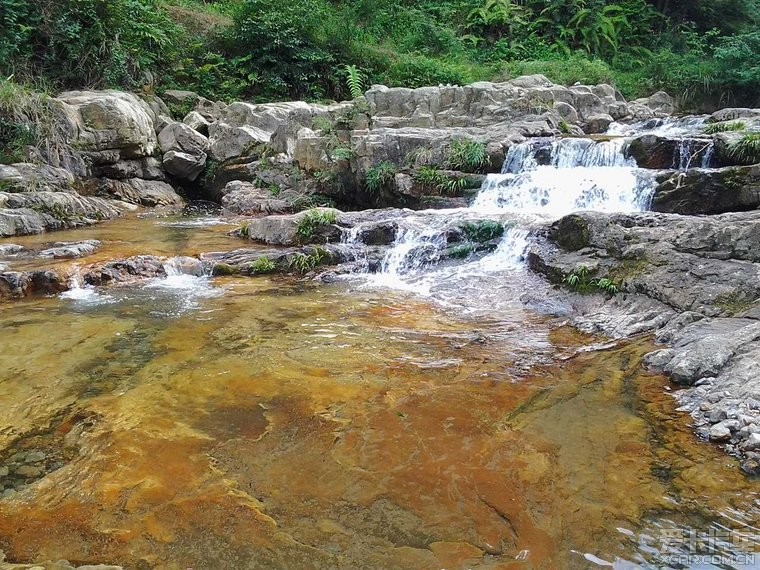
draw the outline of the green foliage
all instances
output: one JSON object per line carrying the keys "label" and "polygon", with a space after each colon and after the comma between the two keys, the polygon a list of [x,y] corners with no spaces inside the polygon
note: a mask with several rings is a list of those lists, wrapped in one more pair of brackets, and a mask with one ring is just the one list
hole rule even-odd
{"label": "green foliage", "polygon": [[177,45],[178,28],[158,6],[156,0],[57,0],[53,2],[45,0],[3,0],[0,16],[0,28],[3,32],[0,42],[0,73],[7,75],[14,73],[21,79],[43,76],[64,87],[80,87],[137,86],[142,79],[143,71],[158,69],[164,62],[172,60],[172,53]]}
{"label": "green foliage", "polygon": [[288,267],[299,272],[299,273],[304,274],[314,269],[322,263],[328,256],[326,251],[323,248],[315,247],[310,254],[300,253],[296,253],[288,259]]}
{"label": "green foliage", "polygon": [[325,226],[337,223],[337,212],[313,209],[307,212],[299,221],[296,233],[301,241],[306,241],[312,238],[318,229]]}
{"label": "green foliage", "polygon": [[346,83],[350,94],[353,99],[357,99],[363,96],[363,85],[366,79],[364,74],[354,65],[345,65],[344,69],[346,76]]}
{"label": "green foliage", "polygon": [[393,164],[386,162],[384,162],[370,168],[367,172],[365,178],[365,185],[368,191],[372,193],[376,193],[384,189],[387,189],[394,180],[397,170]]}
{"label": "green foliage", "polygon": [[469,241],[481,243],[487,242],[503,236],[505,229],[501,223],[490,220],[483,220],[475,222],[467,222],[460,227],[462,231]]}
{"label": "green foliage", "polygon": [[482,171],[489,161],[485,144],[469,139],[458,139],[453,141],[447,149],[446,155],[446,159],[449,166],[454,169],[473,173]]}
{"label": "green foliage", "polygon": [[749,133],[744,135],[741,139],[729,145],[727,152],[730,158],[740,164],[755,164],[760,163],[760,133]]}
{"label": "green foliage", "polygon": [[248,223],[245,223],[239,227],[236,231],[237,235],[242,238],[246,238],[246,239],[250,237],[250,227]]}
{"label": "green foliage", "polygon": [[413,180],[429,192],[434,191],[442,195],[447,194],[455,195],[466,187],[466,182],[464,178],[451,178],[443,172],[431,167],[423,166],[414,172]]}
{"label": "green foliage", "polygon": [[746,130],[746,123],[739,121],[732,121],[730,122],[720,122],[707,125],[702,131],[706,134],[715,134],[723,132],[730,132]]}
{"label": "green foliage", "polygon": [[343,147],[338,147],[333,149],[330,156],[331,160],[336,161],[347,161],[352,159],[354,155],[351,149]]}
{"label": "green foliage", "polygon": [[291,205],[295,211],[301,211],[320,207],[335,208],[335,203],[331,198],[317,194],[312,195],[300,195],[292,201]]}
{"label": "green foliage", "polygon": [[249,269],[250,274],[266,274],[271,273],[276,270],[277,264],[273,261],[266,257],[260,257],[250,264]]}
{"label": "green foliage", "polygon": [[619,288],[610,278],[592,278],[589,268],[585,266],[580,266],[563,279],[563,283],[569,288],[577,293],[586,294],[597,292],[604,292],[611,296],[619,293]]}
{"label": "green foliage", "polygon": [[[266,101],[300,98],[319,100],[357,98],[370,83],[409,87],[444,84],[459,85],[538,72],[561,84],[610,82],[628,98],[644,95],[662,87],[686,102],[756,106],[760,89],[760,41],[758,0],[553,0],[340,0],[0,0],[0,75],[24,82],[41,77],[54,88],[187,88],[212,99]],[[175,109],[176,116],[185,116],[187,109]]]}
{"label": "green foliage", "polygon": [[450,248],[447,252],[449,257],[455,259],[463,259],[467,257],[473,253],[475,249],[472,245],[468,244],[461,244]]}
{"label": "green foliage", "polygon": [[318,116],[313,119],[312,124],[312,130],[320,132],[324,137],[330,135],[334,133],[334,125],[327,117]]}

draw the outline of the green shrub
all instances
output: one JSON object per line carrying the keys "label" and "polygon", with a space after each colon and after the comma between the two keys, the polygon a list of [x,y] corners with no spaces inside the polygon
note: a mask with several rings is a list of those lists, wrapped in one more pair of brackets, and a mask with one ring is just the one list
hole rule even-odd
{"label": "green shrub", "polygon": [[352,150],[348,148],[342,147],[338,147],[333,149],[330,156],[331,160],[336,161],[347,161],[352,159],[354,155]]}
{"label": "green shrub", "polygon": [[453,169],[473,173],[482,171],[489,162],[485,144],[469,139],[458,139],[453,141],[447,149],[446,156],[448,165]]}
{"label": "green shrub", "polygon": [[435,191],[441,195],[448,194],[455,194],[465,188],[466,182],[464,178],[451,178],[444,173],[432,167],[424,166],[415,171],[413,177],[414,181],[428,191]]}
{"label": "green shrub", "polygon": [[397,170],[393,164],[386,162],[384,162],[370,168],[367,172],[365,178],[365,185],[368,191],[375,193],[388,188],[394,180]]}

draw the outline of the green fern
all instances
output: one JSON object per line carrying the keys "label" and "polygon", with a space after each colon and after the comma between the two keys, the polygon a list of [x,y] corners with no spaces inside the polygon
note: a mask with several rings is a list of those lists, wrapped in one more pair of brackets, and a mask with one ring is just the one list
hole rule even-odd
{"label": "green fern", "polygon": [[277,266],[275,262],[271,260],[266,257],[260,257],[250,264],[249,269],[250,274],[267,274],[273,272]]}
{"label": "green fern", "polygon": [[346,83],[352,99],[357,99],[363,96],[363,86],[366,79],[365,75],[354,65],[344,65],[344,71],[346,75]]}

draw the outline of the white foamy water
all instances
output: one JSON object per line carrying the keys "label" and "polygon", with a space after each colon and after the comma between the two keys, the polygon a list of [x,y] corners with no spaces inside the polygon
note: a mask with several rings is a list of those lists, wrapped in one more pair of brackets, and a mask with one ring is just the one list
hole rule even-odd
{"label": "white foamy water", "polygon": [[[395,243],[384,256],[379,273],[367,276],[368,285],[412,291],[417,294],[451,302],[464,296],[481,296],[470,285],[479,284],[490,275],[516,273],[524,267],[524,254],[529,244],[531,227],[537,223],[555,219],[576,211],[631,212],[647,209],[656,183],[653,172],[637,168],[635,162],[624,155],[625,140],[600,141],[578,138],[535,139],[513,146],[506,157],[501,174],[489,174],[471,207],[462,209],[421,212],[397,219],[399,227]],[[486,219],[503,223],[506,229],[496,249],[490,253],[471,256],[463,262],[445,261],[448,237],[452,229],[467,222]]]}

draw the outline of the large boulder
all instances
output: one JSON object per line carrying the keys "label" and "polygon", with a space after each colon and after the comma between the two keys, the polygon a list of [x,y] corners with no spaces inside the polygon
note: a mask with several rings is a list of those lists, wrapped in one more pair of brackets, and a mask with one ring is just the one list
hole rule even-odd
{"label": "large boulder", "polygon": [[250,182],[232,181],[226,185],[221,202],[224,209],[234,214],[248,216],[258,215],[281,214],[292,210],[286,201],[276,198],[267,190],[258,187]]}
{"label": "large boulder", "polygon": [[[299,228],[306,217],[318,213],[338,216],[340,211],[329,208],[315,208],[315,209],[288,215],[274,215],[252,219],[245,224],[242,236],[257,242],[270,245],[298,245],[304,241],[303,236],[299,236]],[[319,241],[328,241],[332,237],[334,242],[340,235],[340,231],[332,224],[324,224],[324,227],[315,228],[315,236],[308,236],[310,242],[312,237]]]}
{"label": "large boulder", "polygon": [[137,178],[122,180],[115,180],[103,178],[89,182],[92,191],[105,197],[109,197],[133,204],[151,207],[177,205],[182,204],[183,200],[170,185],[164,182]]}
{"label": "large boulder", "polygon": [[661,180],[654,193],[651,207],[652,211],[692,215],[705,214],[717,214],[727,212],[752,210],[760,207],[760,164],[755,166],[729,167],[718,169],[692,169],[686,172],[672,174]]}
{"label": "large boulder", "polygon": [[64,169],[42,164],[17,163],[10,165],[0,165],[0,190],[18,192],[36,192],[40,191],[55,192],[73,192],[75,177],[68,171]]}
{"label": "large boulder", "polygon": [[184,123],[175,122],[164,128],[159,135],[158,139],[163,153],[163,166],[167,172],[182,180],[195,181],[205,168],[207,157],[207,152],[210,144],[207,138]]}
{"label": "large boulder", "polygon": [[152,155],[158,146],[154,128],[153,112],[148,104],[133,94],[117,91],[76,91],[63,93],[56,98],[62,103],[63,113],[69,124],[68,129],[71,134],[69,142],[75,148],[80,150],[98,152],[117,149],[121,158],[136,158]]}

